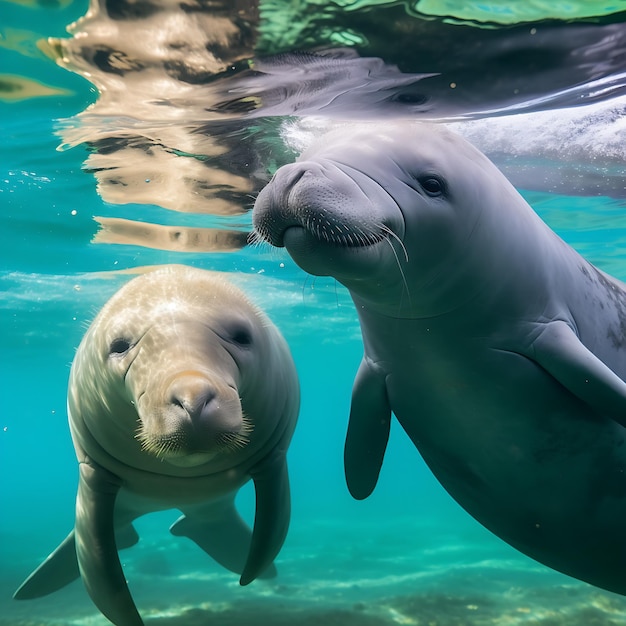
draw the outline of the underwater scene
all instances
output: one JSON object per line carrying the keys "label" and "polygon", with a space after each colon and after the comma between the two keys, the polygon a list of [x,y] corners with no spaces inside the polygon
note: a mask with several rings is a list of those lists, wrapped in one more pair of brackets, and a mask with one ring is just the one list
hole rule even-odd
{"label": "underwater scene", "polygon": [[[0,366],[0,626],[210,625],[231,626],[489,626],[626,625],[626,544],[620,536],[626,514],[623,455],[626,304],[626,282],[626,4],[599,0],[513,2],[443,0],[0,0],[0,267],[2,351]],[[152,439],[132,421],[130,455],[155,453],[146,466],[152,491],[120,490],[115,536],[101,484],[88,477],[87,394],[112,384],[81,346],[83,370],[69,373],[80,342],[104,304],[133,279],[150,281],[153,270],[174,264],[219,273],[265,313],[287,342],[299,380],[300,406],[287,350],[272,333],[252,377],[266,381],[258,391],[234,383],[240,430],[220,435],[217,456],[242,459],[205,484],[228,503],[232,496],[253,537],[219,509],[182,509],[199,527],[185,530],[173,501],[212,456],[197,443]],[[259,322],[229,294],[218,301],[224,315],[218,341],[223,371],[247,369],[271,323]],[[436,231],[418,246],[424,216],[414,231],[404,209],[415,193],[436,221],[451,208],[479,207],[466,238]],[[172,290],[185,290],[193,305],[153,301],[148,292],[128,299],[124,315],[139,325],[189,312],[205,296],[175,277]],[[583,354],[573,336],[515,351],[506,341],[485,356],[511,322],[532,335],[539,323],[564,321],[589,342]],[[120,388],[162,375],[180,357],[158,354],[144,342],[142,368],[126,369]],[[461,241],[473,245],[471,257],[455,256],[425,279],[412,279],[412,265]],[[109,334],[103,369],[118,367],[136,344],[126,333]],[[93,410],[118,435],[118,419],[147,401],[139,393],[117,411]],[[73,529],[77,512],[82,521],[49,571],[21,586]],[[498,277],[497,288],[465,293],[474,267]],[[448,289],[466,295],[457,317],[431,303]],[[423,175],[407,179],[408,163],[424,155],[422,138],[436,146]],[[254,408],[259,404],[285,431],[258,443],[263,427]],[[263,462],[286,455],[290,489]],[[172,330],[174,343],[204,349],[184,324]],[[570,394],[570,364],[583,369],[584,391]],[[522,532],[518,525],[528,509],[549,521]],[[414,313],[441,333],[437,341],[425,338],[431,327],[403,324]],[[489,297],[513,292],[516,306],[503,311]],[[216,547],[203,535],[202,520],[221,528]],[[487,157],[522,195],[517,196],[468,142]],[[176,477],[160,507],[151,503],[172,477]],[[547,226],[597,269],[598,273],[552,236]],[[436,167],[467,158],[444,177]],[[537,445],[531,461],[514,455]],[[449,408],[468,420],[445,421]],[[237,543],[237,563],[230,568],[231,543]],[[68,424],[68,387],[74,440]],[[177,467],[161,479],[161,466]]]}

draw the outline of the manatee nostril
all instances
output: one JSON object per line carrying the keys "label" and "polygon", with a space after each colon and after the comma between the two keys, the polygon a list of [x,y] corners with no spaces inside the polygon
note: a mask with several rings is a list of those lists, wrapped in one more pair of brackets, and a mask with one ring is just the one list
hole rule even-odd
{"label": "manatee nostril", "polygon": [[296,172],[291,172],[292,176],[287,182],[287,186],[290,190],[294,186],[308,173],[308,170],[299,168],[294,171]]}
{"label": "manatee nostril", "polygon": [[213,417],[211,416],[220,409],[219,402],[215,393],[210,393],[201,398],[198,398],[192,414],[191,415],[192,419],[195,418],[202,420]]}
{"label": "manatee nostril", "polygon": [[183,375],[176,378],[171,384],[169,390],[169,403],[170,411],[166,411],[166,428],[177,433],[181,441],[186,441],[186,450],[197,449],[208,450],[216,446],[235,447],[242,445],[248,438],[244,427],[245,421],[243,417],[236,387],[227,386],[223,388],[202,376],[195,375],[189,376]]}
{"label": "manatee nostril", "polygon": [[173,397],[170,401],[172,405],[173,405],[186,411],[187,409],[185,405],[185,403],[183,399],[177,397]]}
{"label": "manatee nostril", "polygon": [[182,409],[188,414],[192,421],[206,417],[213,409],[213,407],[217,408],[217,404],[215,400],[217,394],[212,389],[208,389],[196,394],[191,390],[181,393],[173,395],[171,399],[171,404]]}
{"label": "manatee nostril", "polygon": [[169,390],[169,402],[171,406],[182,410],[188,415],[192,422],[202,419],[204,415],[213,410],[216,403],[217,391],[212,383],[204,377],[196,374],[191,376],[187,375],[178,376],[171,384]]}
{"label": "manatee nostril", "polygon": [[283,174],[284,178],[280,182],[282,189],[282,194],[275,196],[274,200],[276,203],[280,214],[283,219],[295,218],[294,210],[290,207],[292,196],[297,187],[299,182],[304,178],[312,174],[308,169],[300,167],[294,164],[292,167],[287,167],[287,169]]}

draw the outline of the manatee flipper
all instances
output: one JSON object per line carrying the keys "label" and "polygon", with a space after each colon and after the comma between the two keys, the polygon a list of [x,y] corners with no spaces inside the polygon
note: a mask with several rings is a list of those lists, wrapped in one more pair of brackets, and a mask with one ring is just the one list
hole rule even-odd
{"label": "manatee flipper", "polygon": [[344,452],[344,463],[347,486],[352,496],[357,499],[364,499],[371,494],[377,483],[390,433],[391,411],[384,377],[373,370],[368,361],[364,357],[357,373],[353,389],[351,408]]}
{"label": "manatee flipper", "polygon": [[[192,540],[205,552],[226,569],[241,575],[244,570],[245,565],[251,545],[252,533],[249,527],[243,520],[235,508],[234,498],[230,497],[220,501],[196,507],[183,509],[184,513],[171,527],[170,532],[176,536],[184,536]],[[272,577],[277,574],[273,564],[262,573],[260,577]]]}
{"label": "manatee flipper", "polygon": [[612,419],[626,428],[626,383],[594,354],[584,346],[571,327],[561,320],[547,324],[532,345],[532,352],[529,356],[534,360],[574,395],[585,402],[598,413]]}
{"label": "manatee flipper", "polygon": [[102,613],[117,626],[142,626],[143,622],[137,610],[130,594],[119,558],[116,543],[114,527],[114,514],[115,500],[121,484],[120,478],[88,460],[79,464],[79,481],[76,508],[76,519],[75,528],[77,557],[82,579],[93,602]]}
{"label": "manatee flipper", "polygon": [[285,540],[289,526],[291,509],[289,481],[286,458],[286,448],[279,444],[274,449],[271,454],[253,468],[250,473],[254,482],[256,497],[255,519],[249,553],[240,581],[240,585],[247,585],[266,571],[279,552]]}
{"label": "manatee flipper", "polygon": [[28,577],[20,586],[14,594],[15,599],[24,600],[36,598],[47,595],[62,588],[79,577],[80,573],[76,553],[75,534],[73,529],[63,541]]}

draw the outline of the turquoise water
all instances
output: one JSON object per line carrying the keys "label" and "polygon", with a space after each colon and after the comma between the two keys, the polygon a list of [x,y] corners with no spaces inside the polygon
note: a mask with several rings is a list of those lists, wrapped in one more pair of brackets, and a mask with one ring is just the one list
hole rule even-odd
{"label": "turquoise water", "polygon": [[[43,599],[18,602],[10,598],[16,587],[71,529],[77,479],[75,458],[66,422],[65,397],[69,365],[83,332],[99,307],[140,267],[178,262],[228,272],[273,319],[290,343],[301,376],[303,406],[289,455],[294,511],[289,535],[277,561],[279,578],[240,589],[235,576],[221,569],[195,547],[166,532],[178,513],[160,513],[139,520],[140,544],[120,554],[135,601],[148,624],[341,625],[626,624],[626,599],[563,576],[517,553],[478,525],[439,486],[399,428],[394,427],[379,486],[365,502],[352,501],[344,485],[342,455],[352,382],[362,351],[357,320],[346,291],[331,279],[307,277],[283,251],[224,243],[222,251],[193,237],[196,229],[211,228],[245,234],[250,228],[249,211],[255,194],[275,165],[291,160],[302,142],[330,119],[349,116],[354,99],[320,120],[254,116],[240,128],[237,115],[226,120],[197,113],[215,92],[194,92],[187,81],[178,96],[156,106],[153,92],[142,107],[130,108],[132,95],[145,93],[158,77],[120,86],[120,72],[91,72],[87,81],[75,49],[66,50],[73,72],[52,61],[36,43],[50,37],[68,39],[65,27],[86,13],[87,3],[0,4],[0,125],[1,287],[2,369],[0,424],[0,625],[105,624],[79,582]],[[595,102],[599,108],[577,114],[539,107],[526,118],[455,120],[454,125],[493,157],[510,176],[526,183],[523,194],[553,229],[600,267],[626,280],[626,195],[624,184],[624,121],[619,81],[608,79],[606,99]],[[264,41],[284,42],[274,53],[291,49],[293,42],[271,36],[289,18],[271,3],[265,3]],[[229,159],[221,162],[206,137],[238,137],[228,147]],[[353,23],[330,31],[329,42],[337,45],[357,35]],[[127,221],[158,225],[171,230],[136,234]],[[404,68],[395,56],[384,57],[408,74],[426,70],[410,59]],[[128,158],[112,161],[121,137],[127,138]],[[108,35],[92,22],[75,29],[102,38]],[[252,516],[251,492],[247,488],[240,496],[242,510]],[[251,159],[240,157],[242,138],[252,141]],[[190,189],[182,179],[204,180],[196,172],[207,174],[203,185]],[[517,137],[513,147],[497,140],[499,132]],[[373,45],[358,48],[363,56],[382,50]],[[197,117],[179,117],[186,104]],[[120,68],[132,63],[129,57],[116,57]],[[315,31],[303,18],[300,33]],[[131,19],[122,40],[139,24]],[[339,24],[338,13],[321,20]],[[169,237],[172,229],[183,234],[182,239]],[[197,210],[184,210],[181,197]],[[494,95],[493,105],[509,106]],[[150,151],[153,161],[138,158]]]}

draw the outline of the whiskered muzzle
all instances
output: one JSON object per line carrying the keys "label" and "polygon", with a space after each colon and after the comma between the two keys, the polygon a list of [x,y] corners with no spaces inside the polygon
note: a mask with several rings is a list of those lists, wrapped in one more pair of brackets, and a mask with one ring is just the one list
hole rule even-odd
{"label": "whiskered muzzle", "polygon": [[253,423],[245,416],[241,416],[240,427],[236,430],[229,430],[212,433],[200,433],[197,428],[190,428],[184,424],[166,433],[156,434],[149,432],[142,423],[134,436],[140,444],[143,451],[163,460],[168,460],[193,455],[207,455],[211,457],[223,452],[240,450],[246,447],[250,441],[250,436],[254,428]]}

